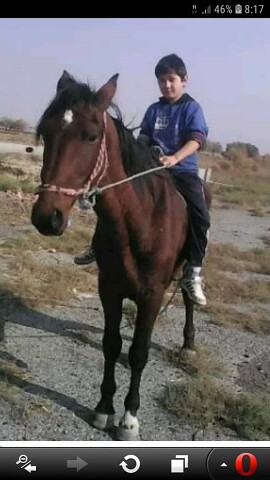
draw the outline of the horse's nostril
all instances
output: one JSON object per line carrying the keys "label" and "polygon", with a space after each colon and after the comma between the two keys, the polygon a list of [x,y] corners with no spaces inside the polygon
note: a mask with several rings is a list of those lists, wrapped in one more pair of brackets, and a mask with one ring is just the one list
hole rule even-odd
{"label": "horse's nostril", "polygon": [[52,224],[53,228],[58,229],[62,225],[63,219],[63,215],[60,209],[55,209],[52,216]]}

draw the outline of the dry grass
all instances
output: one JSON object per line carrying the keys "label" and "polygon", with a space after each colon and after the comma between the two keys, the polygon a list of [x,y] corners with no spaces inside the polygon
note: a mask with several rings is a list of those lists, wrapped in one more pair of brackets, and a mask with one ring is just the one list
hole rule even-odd
{"label": "dry grass", "polygon": [[22,406],[21,404],[20,410],[21,416],[23,421],[27,421],[31,419],[33,419],[33,417],[37,417],[37,420],[40,419],[40,415],[45,415],[49,416],[53,410],[54,406],[51,400],[45,399],[41,397],[29,397],[28,396],[27,401],[26,400]]}
{"label": "dry grass", "polygon": [[25,421],[36,416],[40,417],[41,414],[48,414],[52,411],[53,405],[51,401],[40,397],[25,396],[20,387],[16,385],[16,380],[21,381],[26,381],[30,379],[30,374],[26,369],[19,366],[14,362],[0,359],[0,399],[8,403],[12,406],[12,414],[18,416],[21,421]]}
{"label": "dry grass", "polygon": [[212,270],[209,266],[206,270],[207,284],[207,289],[206,289],[208,297],[213,299],[221,304],[225,303],[234,304],[245,303],[243,302],[250,303],[251,299],[256,299],[256,301],[261,302],[268,303],[270,296],[270,282],[263,279],[248,280],[242,281],[235,280],[224,275],[222,271],[217,271],[215,267]]}
{"label": "dry grass", "polygon": [[265,211],[261,204],[259,202],[255,202],[254,208],[250,210],[251,214],[254,216],[261,217],[265,216]]}
{"label": "dry grass", "polygon": [[7,379],[10,376],[15,376],[22,379],[25,379],[29,377],[29,375],[25,370],[25,368],[20,367],[16,362],[0,359],[0,376],[2,381]]}
{"label": "dry grass", "polygon": [[242,438],[250,440],[268,440],[270,433],[270,395],[237,394],[221,385],[218,381],[208,375],[202,374],[200,376],[183,381],[170,383],[167,389],[165,399],[165,405],[167,409],[197,428],[204,429],[210,426],[213,428],[218,424],[235,430]]}
{"label": "dry grass", "polygon": [[213,195],[221,201],[226,203],[240,205],[247,207],[251,207],[256,211],[264,212],[264,209],[268,207],[270,198],[269,189],[269,184],[270,176],[264,173],[260,176],[255,177],[249,173],[245,175],[245,172],[238,172],[235,168],[230,175],[222,171],[215,175],[214,176],[216,182],[225,183],[233,185],[233,188],[213,185]]}
{"label": "dry grass", "polygon": [[[261,335],[270,334],[269,312],[267,312],[270,301],[270,283],[269,279],[270,271],[270,251],[268,247],[261,249],[255,249],[248,251],[242,251],[233,245],[227,244],[222,245],[216,244],[210,244],[208,252],[206,256],[204,267],[204,274],[206,281],[205,289],[207,298],[207,307],[196,307],[209,314],[209,320],[215,324],[245,330]],[[182,306],[183,304],[181,292],[173,298],[172,303],[176,306]]]}
{"label": "dry grass", "polygon": [[[77,298],[75,291],[84,292],[97,291],[97,279],[96,274],[88,272],[84,269],[76,269],[76,266],[45,266],[43,265],[37,266],[36,262],[24,258],[22,264],[9,282],[5,281],[4,285],[14,297],[14,301],[16,301],[16,297],[20,297],[24,304],[28,306],[35,307],[58,305],[66,301],[67,303],[71,300]],[[16,269],[16,265],[14,262],[14,273]]]}
{"label": "dry grass", "polygon": [[9,380],[10,377],[15,377],[22,380],[29,378],[29,373],[25,369],[18,366],[15,362],[6,360],[0,359],[0,399],[1,399],[10,403],[17,407],[20,403],[21,397],[19,388],[10,383]]}
{"label": "dry grass", "polygon": [[137,311],[137,308],[134,302],[128,299],[124,299],[123,304],[123,313],[130,327],[133,328],[135,323]]}
{"label": "dry grass", "polygon": [[237,311],[234,307],[230,307],[225,305],[221,306],[217,304],[212,303],[208,306],[207,311],[210,316],[210,320],[213,324],[218,325],[237,328],[244,331],[248,331],[258,335],[270,335],[270,331],[269,312],[268,314],[262,311],[256,312],[248,311],[244,313]]}
{"label": "dry grass", "polygon": [[26,305],[33,306],[38,306],[55,304],[61,304],[61,302],[75,298],[74,289],[84,292],[97,291],[97,279],[96,275],[87,271],[86,268],[80,269],[74,265],[48,265],[40,264],[35,260],[31,259],[26,253],[20,256],[20,263],[18,267],[18,260],[14,259],[11,263],[11,268],[15,274],[13,275],[8,283],[8,287],[14,296],[18,296],[24,299]]}
{"label": "dry grass", "polygon": [[9,291],[15,299],[19,297],[28,305],[35,306],[48,305],[74,298],[74,289],[80,292],[97,291],[97,279],[96,270],[91,267],[79,267],[72,263],[72,259],[67,258],[67,263],[58,259],[59,254],[69,254],[73,256],[89,244],[95,221],[94,215],[89,220],[89,216],[80,217],[79,212],[75,210],[73,216],[73,227],[66,230],[62,237],[48,237],[42,236],[35,232],[10,240],[4,241],[0,247],[0,252],[4,258],[9,260],[9,269],[10,275],[2,281],[2,289]]}
{"label": "dry grass", "polygon": [[16,226],[25,225],[30,225],[30,211],[35,199],[32,194],[22,196],[20,193],[16,195],[11,193],[5,193],[0,191],[0,199],[1,205],[5,205],[1,210],[1,222],[7,224]]}
{"label": "dry grass", "polygon": [[[270,253],[269,249],[256,249],[249,251],[242,251],[230,245],[211,245],[205,263],[205,276],[207,280],[206,291],[209,300],[207,306],[203,310],[210,314],[210,320],[214,323],[220,325],[234,327],[249,331],[258,334],[270,334],[270,327],[269,316],[265,310],[260,310],[257,306],[254,312],[250,306],[253,301],[268,304],[270,297],[270,283],[266,276],[270,274]],[[250,273],[250,279],[242,280],[240,275],[246,273]],[[227,275],[231,272],[238,274],[238,280]],[[252,273],[261,274],[259,278],[253,278]]]}
{"label": "dry grass", "polygon": [[34,193],[36,189],[38,184],[33,178],[29,177],[23,179],[19,179],[15,176],[11,174],[3,174],[0,178],[0,191],[5,191],[5,192],[9,191],[16,192],[30,193]]}
{"label": "dry grass", "polygon": [[[270,433],[270,395],[251,394],[248,392],[237,394],[221,383],[221,379],[226,377],[226,370],[223,365],[213,358],[204,350],[197,349],[195,356],[187,357],[178,346],[164,353],[167,359],[190,375],[185,380],[173,382],[168,386],[165,397],[165,407],[194,426],[199,429],[214,428],[219,425],[234,429],[241,438],[251,440],[268,440]],[[209,314],[209,319],[215,324],[249,331],[255,334],[270,335],[269,315],[267,309],[270,297],[270,283],[264,275],[270,275],[270,248],[242,251],[231,245],[210,245],[205,265],[205,275],[207,279],[206,289],[208,300],[208,306],[201,309]],[[242,280],[240,275],[259,273],[263,277],[259,280],[255,279]],[[265,303],[267,308],[260,310],[257,305],[254,312],[251,305],[253,301]],[[225,273],[237,273],[240,279],[231,278]],[[241,312],[241,307],[245,312]]]}
{"label": "dry grass", "polygon": [[22,154],[12,154],[0,154],[0,191],[6,191],[30,193],[34,192],[39,182],[39,177],[41,162],[37,162],[35,156],[29,156]]}
{"label": "dry grass", "polygon": [[196,347],[194,354],[188,354],[177,344],[170,349],[166,348],[163,348],[163,352],[165,360],[171,363],[175,366],[180,368],[189,374],[197,376],[201,375],[202,373],[211,376],[219,377],[223,377],[226,372],[226,367],[217,358],[213,359],[210,352],[204,347],[200,346]]}
{"label": "dry grass", "polygon": [[43,250],[49,250],[53,249],[57,252],[71,253],[72,254],[77,253],[79,249],[84,247],[88,244],[91,237],[93,227],[90,222],[83,225],[83,222],[76,218],[74,219],[72,228],[67,228],[63,235],[59,237],[49,237],[40,235],[38,232],[34,231],[30,233],[26,236],[22,236],[16,239],[6,242],[2,248],[3,248],[6,254],[14,256],[19,255],[26,251],[37,252]]}
{"label": "dry grass", "polygon": [[181,381],[170,382],[166,392],[165,403],[166,408],[177,415],[184,417],[188,422],[199,428],[204,428],[215,419],[219,419],[224,409],[224,401],[227,397],[225,389],[217,386],[214,380],[207,376],[199,376],[199,377]]}
{"label": "dry grass", "polygon": [[270,234],[266,235],[264,235],[261,237],[260,238],[264,243],[265,245],[270,246]]}
{"label": "dry grass", "polygon": [[233,185],[233,188],[213,184],[212,189],[214,198],[226,203],[246,206],[254,208],[254,214],[262,216],[269,205],[270,197],[269,185],[270,181],[270,177],[269,158],[267,162],[262,156],[256,159],[247,158],[241,155],[233,160],[229,160],[221,156],[216,156],[206,155],[202,152],[200,156],[202,168],[212,168],[213,171],[211,180],[221,183]]}
{"label": "dry grass", "polygon": [[20,143],[28,145],[35,145],[35,135],[32,133],[8,133],[0,132],[0,141],[3,142],[7,142]]}

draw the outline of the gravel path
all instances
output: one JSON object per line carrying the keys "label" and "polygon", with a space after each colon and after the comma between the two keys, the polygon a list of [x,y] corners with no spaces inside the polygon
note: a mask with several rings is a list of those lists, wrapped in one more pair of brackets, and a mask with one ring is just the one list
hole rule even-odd
{"label": "gravel path", "polygon": [[[102,312],[99,299],[95,297],[81,300],[73,300],[69,306],[57,306],[51,309],[35,310],[19,305],[11,308],[2,286],[0,312],[4,325],[0,347],[0,359],[13,360],[24,374],[19,377],[14,373],[9,373],[8,382],[15,387],[10,403],[10,396],[0,396],[0,440],[55,440],[68,441],[111,440],[114,435],[95,430],[90,424],[94,407],[99,399],[99,387],[102,375],[103,361],[101,346],[103,330]],[[169,363],[163,351],[183,342],[184,308],[170,307],[167,316],[159,318],[153,334],[149,360],[143,374],[141,389],[141,407],[138,415],[141,428],[141,440],[191,441],[196,430],[184,420],[168,412],[163,405],[166,386],[169,382],[185,378],[188,374]],[[214,358],[218,358],[228,366],[226,381],[239,391],[248,381],[256,391],[270,390],[270,355],[269,338],[214,325],[207,315],[198,310],[195,314],[196,344],[206,349]],[[244,249],[263,246],[260,237],[269,231],[270,217],[254,217],[246,212],[212,209],[212,221],[211,242],[234,243]],[[126,366],[132,330],[125,319],[122,326],[123,352],[117,364],[116,373],[118,388],[115,398],[116,416],[123,414],[123,400],[128,387],[130,373]],[[209,428],[199,434],[198,440],[240,440],[232,430],[218,428],[214,429]],[[0,239],[24,233],[15,227],[6,226],[2,224],[0,228]],[[0,256],[1,280],[5,278],[8,268],[8,260]],[[66,261],[63,256],[59,261]]]}
{"label": "gravel path", "polygon": [[270,216],[269,214],[262,217],[256,216],[244,209],[239,210],[227,209],[213,209],[211,214],[212,226],[210,236],[212,242],[217,243],[229,243],[236,246],[242,250],[246,250],[254,248],[264,248],[265,246],[261,238],[266,235],[269,235],[270,227]]}

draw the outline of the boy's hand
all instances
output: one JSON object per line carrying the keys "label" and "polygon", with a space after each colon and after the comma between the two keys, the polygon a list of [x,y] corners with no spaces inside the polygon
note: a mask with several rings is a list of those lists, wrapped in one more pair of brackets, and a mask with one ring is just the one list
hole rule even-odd
{"label": "boy's hand", "polygon": [[167,156],[163,156],[159,159],[162,164],[168,168],[169,168],[177,164],[179,160],[177,159],[175,155],[171,155]]}

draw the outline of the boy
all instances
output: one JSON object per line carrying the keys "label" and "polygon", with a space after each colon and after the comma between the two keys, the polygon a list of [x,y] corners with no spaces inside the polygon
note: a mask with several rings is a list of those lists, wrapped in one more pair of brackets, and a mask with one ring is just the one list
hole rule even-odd
{"label": "boy", "polygon": [[[162,58],[156,66],[155,73],[162,96],[159,101],[153,104],[147,109],[142,122],[138,141],[145,143],[164,153],[160,160],[170,171],[173,176],[176,186],[186,200],[189,212],[189,233],[187,261],[180,283],[181,288],[185,290],[192,301],[200,305],[206,305],[206,299],[202,287],[201,269],[207,243],[207,232],[210,226],[209,212],[205,202],[201,181],[198,175],[198,158],[196,151],[204,145],[208,133],[208,129],[200,105],[191,97],[183,92],[187,79],[187,72],[184,62],[175,53]],[[74,261],[79,264],[90,263],[95,260],[91,245],[85,252],[75,257]]]}
{"label": "boy", "polygon": [[187,81],[187,72],[184,62],[175,53],[162,58],[156,65],[155,73],[162,96],[159,100],[148,108],[143,119],[138,140],[160,149],[164,153],[159,160],[169,169],[173,177],[177,188],[186,200],[189,213],[189,231],[187,261],[182,277],[179,282],[182,289],[186,291],[190,299],[195,303],[201,305],[206,305],[206,300],[202,286],[201,270],[207,244],[207,232],[210,226],[210,218],[203,192],[202,183],[198,175],[198,161],[197,150],[203,146],[208,134],[208,130],[201,107],[192,97],[183,92]]}

